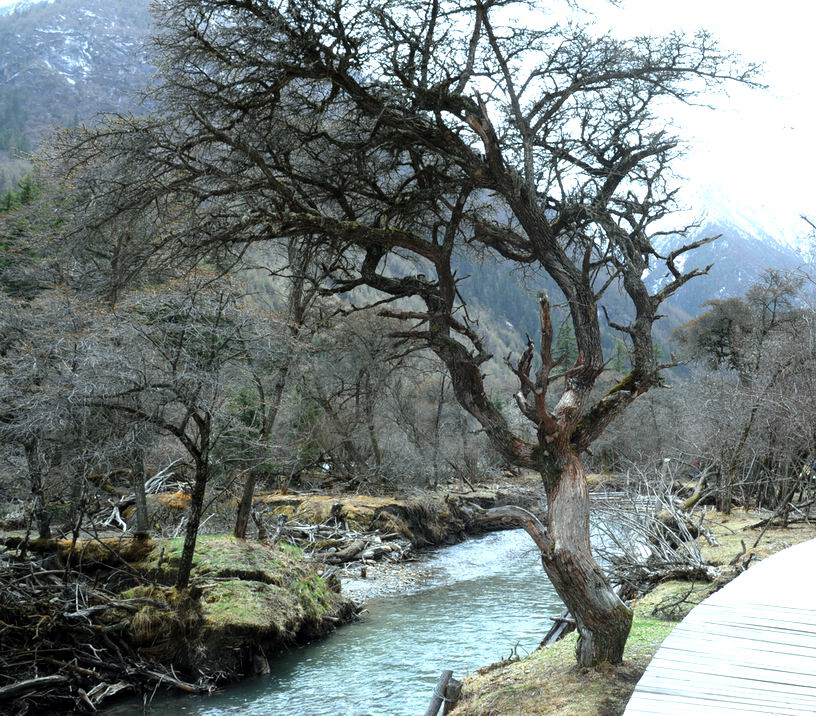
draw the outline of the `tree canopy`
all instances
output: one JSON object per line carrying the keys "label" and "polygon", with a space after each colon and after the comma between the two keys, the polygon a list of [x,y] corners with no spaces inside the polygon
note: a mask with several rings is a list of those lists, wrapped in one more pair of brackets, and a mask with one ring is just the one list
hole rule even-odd
{"label": "tree canopy", "polygon": [[[705,269],[684,270],[677,259],[709,239],[661,253],[657,239],[667,233],[675,196],[669,167],[681,148],[664,119],[672,102],[693,103],[728,80],[752,83],[756,69],[723,52],[707,32],[620,40],[533,10],[521,0],[293,0],[165,0],[157,3],[161,84],[155,93],[156,114],[146,119],[114,117],[97,129],[71,133],[59,156],[66,174],[74,180],[86,235],[133,216],[148,217],[154,251],[171,251],[175,262],[205,258],[225,267],[255,243],[298,238],[331,247],[340,257],[327,276],[323,291],[351,296],[363,286],[374,290],[380,313],[403,323],[391,336],[409,346],[429,349],[446,365],[454,394],[508,463],[541,471],[549,503],[547,526],[530,523],[550,579],[575,616],[580,634],[578,658],[583,665],[620,660],[632,614],[613,593],[590,552],[587,489],[580,456],[622,410],[661,380],[652,331],[662,303]],[[511,366],[520,383],[515,402],[529,429],[519,431],[489,393],[484,371],[491,354],[461,295],[455,259],[472,252],[548,274],[567,302],[578,353],[573,363],[561,365],[554,355],[550,297],[539,296],[540,334]],[[600,300],[611,289],[628,296],[629,314],[605,318],[631,344],[630,369],[611,390],[598,396],[593,390],[605,366],[601,340]],[[659,266],[669,277],[654,289],[645,278]]]}

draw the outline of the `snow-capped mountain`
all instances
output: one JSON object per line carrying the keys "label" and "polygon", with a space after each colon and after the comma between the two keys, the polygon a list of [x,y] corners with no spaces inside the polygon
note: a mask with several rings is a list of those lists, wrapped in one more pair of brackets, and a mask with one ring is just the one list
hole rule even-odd
{"label": "snow-capped mountain", "polygon": [[[743,295],[767,268],[794,271],[813,266],[813,250],[807,224],[799,218],[803,230],[797,230],[795,221],[774,223],[770,214],[753,224],[750,209],[743,216],[737,208],[730,212],[721,212],[716,205],[712,205],[703,226],[686,237],[671,237],[661,242],[658,249],[664,256],[682,245],[707,237],[720,237],[714,241],[678,258],[675,266],[684,271],[712,266],[708,274],[697,278],[682,288],[668,303],[672,322],[682,321],[699,313],[703,305],[709,300]],[[648,273],[648,283],[653,291],[671,279],[664,265],[660,264]]]}
{"label": "snow-capped mountain", "polygon": [[149,0],[24,0],[4,9],[5,13],[0,19],[0,130],[22,132],[34,145],[48,127],[70,125],[89,120],[100,111],[126,111],[136,107],[138,90],[145,86],[152,71],[147,60],[145,46],[151,30]]}

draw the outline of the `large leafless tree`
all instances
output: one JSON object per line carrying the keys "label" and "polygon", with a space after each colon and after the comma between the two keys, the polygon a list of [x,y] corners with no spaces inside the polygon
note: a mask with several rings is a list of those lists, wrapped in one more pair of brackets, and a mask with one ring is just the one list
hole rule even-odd
{"label": "large leafless tree", "polygon": [[[405,322],[396,338],[428,347],[446,364],[454,394],[508,463],[541,472],[548,500],[546,525],[527,518],[548,576],[577,621],[579,664],[620,661],[633,617],[591,555],[589,532],[589,500],[581,455],[624,408],[661,380],[651,333],[661,304],[701,271],[684,271],[678,258],[700,242],[661,255],[654,242],[674,204],[667,171],[679,145],[661,119],[672,102],[688,103],[729,80],[752,82],[753,71],[722,52],[707,33],[621,41],[538,12],[517,0],[163,0],[155,4],[161,29],[157,44],[163,82],[154,99],[159,112],[148,120],[114,119],[96,131],[75,136],[63,157],[69,170],[106,162],[124,169],[114,180],[77,182],[78,193],[92,198],[82,219],[92,231],[121,213],[164,210],[170,218],[156,230],[156,246],[182,251],[238,252],[253,242],[312,236],[344,250],[347,261],[333,273],[332,290],[345,294],[363,286],[375,289],[382,312]],[[484,373],[491,354],[461,299],[457,259],[469,250],[550,275],[568,304],[579,353],[574,365],[556,365],[549,298],[540,296],[540,335],[512,366],[520,384],[515,400],[532,429],[517,431],[488,392]],[[630,300],[630,314],[611,317],[610,326],[624,334],[631,350],[631,371],[600,397],[593,391],[604,366],[600,303],[606,291],[619,291]],[[669,277],[651,291],[643,277],[658,264]]]}

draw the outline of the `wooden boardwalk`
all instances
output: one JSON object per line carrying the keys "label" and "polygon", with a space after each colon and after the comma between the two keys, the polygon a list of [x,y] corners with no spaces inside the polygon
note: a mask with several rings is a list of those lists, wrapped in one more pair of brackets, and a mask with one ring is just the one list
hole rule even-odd
{"label": "wooden boardwalk", "polygon": [[746,716],[769,714],[776,716],[800,716],[816,714],[816,539],[784,550],[758,563],[693,609],[665,640],[637,685],[623,716],[695,716],[723,714]]}

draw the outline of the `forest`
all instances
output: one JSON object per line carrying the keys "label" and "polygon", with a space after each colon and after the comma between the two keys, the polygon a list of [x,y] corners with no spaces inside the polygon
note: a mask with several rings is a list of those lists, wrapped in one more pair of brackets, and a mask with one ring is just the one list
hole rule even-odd
{"label": "forest", "polygon": [[[712,267],[694,267],[694,252],[718,240],[675,222],[674,164],[682,145],[665,123],[665,106],[700,102],[735,85],[760,89],[759,68],[723,50],[708,33],[620,40],[544,15],[527,27],[513,20],[526,3],[513,1],[161,0],[155,3],[157,76],[146,115],[112,114],[47,135],[33,155],[30,174],[0,190],[0,707],[12,713],[91,712],[123,696],[140,703],[165,687],[201,695],[248,674],[274,672],[276,655],[351,627],[362,607],[345,580],[375,582],[437,547],[480,538],[497,530],[524,529],[537,574],[559,607],[540,635],[571,680],[573,664],[620,684],[643,637],[645,624],[659,631],[768,551],[809,537],[816,481],[816,271],[768,268],[739,295],[710,297],[693,317],[670,306]],[[465,697],[453,713],[561,713],[490,701],[491,685],[452,680],[445,694]],[[31,151],[24,136],[25,108],[0,94],[0,152]],[[670,594],[644,618],[637,605]]]}

